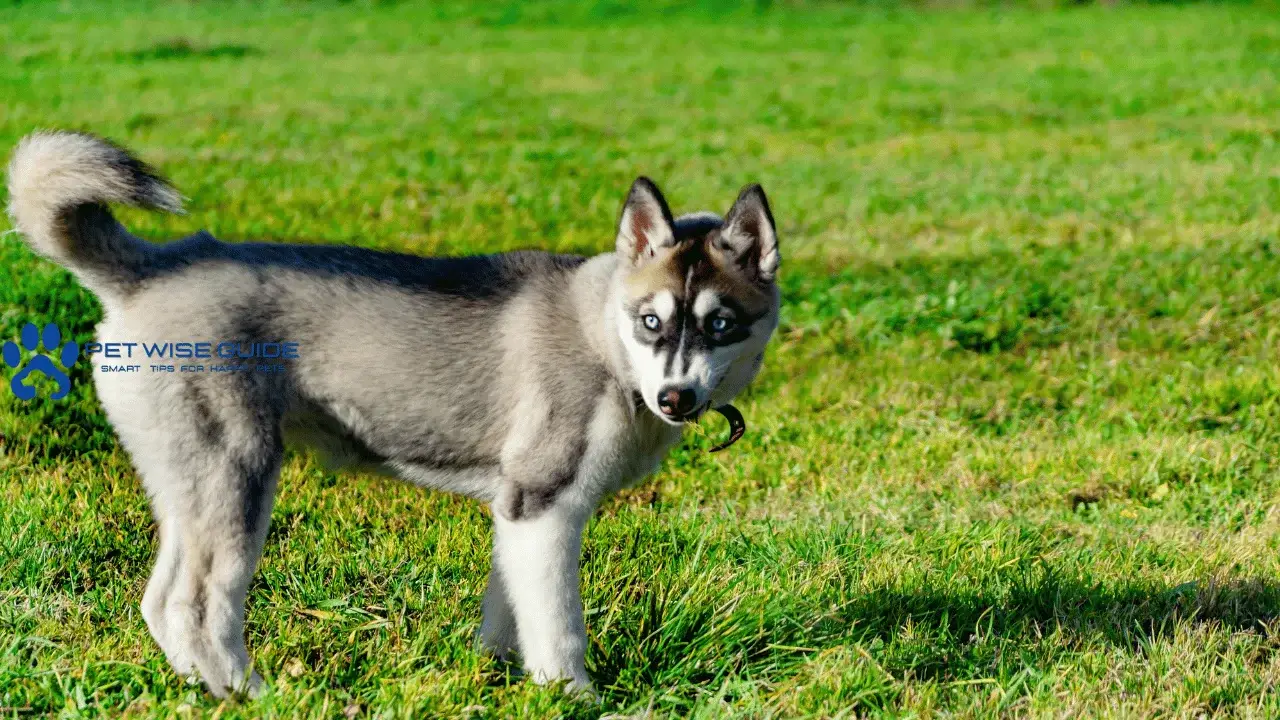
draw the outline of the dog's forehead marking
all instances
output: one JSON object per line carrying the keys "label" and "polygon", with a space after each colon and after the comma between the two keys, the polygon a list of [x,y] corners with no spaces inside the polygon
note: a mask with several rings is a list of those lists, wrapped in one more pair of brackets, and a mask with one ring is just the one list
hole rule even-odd
{"label": "dog's forehead marking", "polygon": [[698,293],[693,305],[693,311],[695,316],[700,317],[705,317],[721,306],[720,294],[715,289],[703,289]]}
{"label": "dog's forehead marking", "polygon": [[657,257],[633,271],[626,280],[628,291],[632,298],[651,297],[662,291],[669,293],[674,305],[673,313],[685,312],[704,313],[708,308],[695,307],[703,292],[714,291],[717,301],[724,305],[730,299],[749,315],[756,315],[767,311],[772,299],[772,293],[747,278],[733,262],[714,247],[715,233],[702,238],[689,240],[674,248],[658,253]]}
{"label": "dog's forehead marking", "polygon": [[709,259],[706,279],[703,284],[704,288],[717,291],[720,303],[725,303],[727,298],[731,300],[749,315],[753,315],[766,312],[772,302],[773,294],[770,290],[748,279],[729,262],[712,252]]}
{"label": "dog's forehead marking", "polygon": [[655,293],[651,302],[652,307],[655,313],[664,321],[669,321],[672,317],[676,308],[676,301],[672,292],[668,290],[664,289]]}

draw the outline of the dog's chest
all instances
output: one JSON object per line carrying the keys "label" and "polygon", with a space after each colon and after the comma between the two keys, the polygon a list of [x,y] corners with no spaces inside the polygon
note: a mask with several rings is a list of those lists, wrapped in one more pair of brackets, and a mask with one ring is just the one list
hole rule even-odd
{"label": "dog's chest", "polygon": [[654,417],[645,410],[641,410],[633,417],[619,418],[611,433],[596,436],[593,451],[598,452],[598,457],[612,457],[612,491],[632,486],[657,470],[668,453],[681,440],[682,428],[670,426]]}

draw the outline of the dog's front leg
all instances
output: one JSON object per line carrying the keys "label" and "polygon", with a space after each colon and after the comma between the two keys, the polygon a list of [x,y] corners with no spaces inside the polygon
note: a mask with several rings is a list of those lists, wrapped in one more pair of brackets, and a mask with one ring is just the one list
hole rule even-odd
{"label": "dog's front leg", "polygon": [[565,680],[571,690],[591,692],[591,684],[585,669],[586,634],[579,585],[579,563],[583,531],[590,513],[571,507],[568,503],[554,504],[532,517],[510,512],[510,504],[500,501],[494,503],[494,564],[515,621],[519,647],[526,673],[537,683],[548,683]]}

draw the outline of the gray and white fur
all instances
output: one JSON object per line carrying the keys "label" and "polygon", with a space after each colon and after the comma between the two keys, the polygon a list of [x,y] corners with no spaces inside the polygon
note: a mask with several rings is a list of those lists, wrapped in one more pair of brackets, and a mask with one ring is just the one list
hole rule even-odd
{"label": "gray and white fur", "polygon": [[724,218],[707,212],[674,218],[656,185],[642,177],[634,183],[621,211],[616,251],[591,258],[530,252],[459,258],[427,258],[348,247],[221,242],[204,232],[162,246],[144,242],[116,222],[108,202],[180,213],[181,197],[158,174],[122,149],[92,135],[36,133],[18,145],[9,168],[10,214],[32,249],[69,269],[100,298],[106,314],[96,333],[100,342],[298,342],[299,354],[282,373],[93,373],[98,396],[142,479],[159,526],[159,552],[141,604],[146,624],[177,672],[201,677],[215,695],[259,691],[262,679],[252,671],[242,632],[247,588],[260,558],[286,442],[308,445],[335,462],[381,471],[423,486],[467,495],[491,505],[494,525],[493,561],[479,635],[484,648],[504,658],[516,653],[531,678],[589,692],[578,568],[583,528],[604,496],[653,472],[680,437],[683,423],[733,398],[754,378],[778,317],[778,248],[774,222],[762,189],[749,185]]}

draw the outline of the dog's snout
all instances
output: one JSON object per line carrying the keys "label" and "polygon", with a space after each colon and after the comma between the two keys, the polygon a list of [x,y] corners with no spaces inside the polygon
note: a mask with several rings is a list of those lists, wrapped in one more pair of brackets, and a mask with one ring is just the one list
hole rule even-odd
{"label": "dog's snout", "polygon": [[658,402],[659,409],[667,416],[676,417],[687,415],[694,410],[696,401],[696,394],[692,389],[665,388],[659,391]]}

